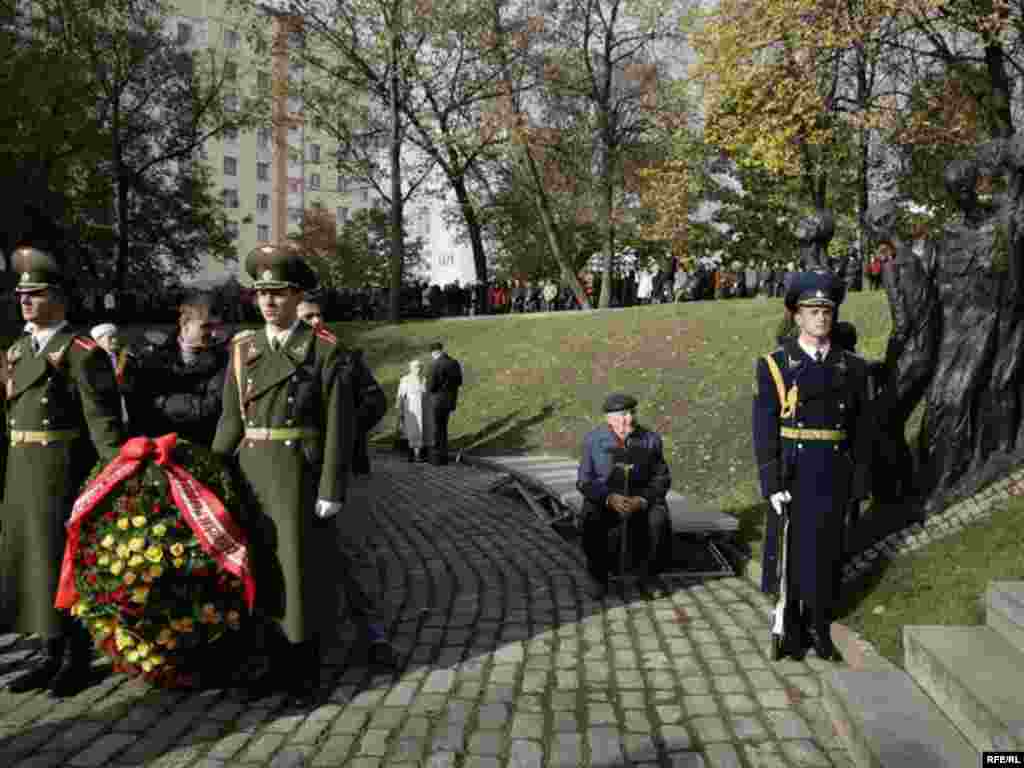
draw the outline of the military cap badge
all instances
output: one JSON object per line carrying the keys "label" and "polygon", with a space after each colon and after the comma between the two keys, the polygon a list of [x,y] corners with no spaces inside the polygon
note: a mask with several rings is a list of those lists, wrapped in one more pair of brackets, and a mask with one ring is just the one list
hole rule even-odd
{"label": "military cap badge", "polygon": [[262,280],[268,282],[273,280],[273,274],[272,270],[266,268],[262,274]]}
{"label": "military cap badge", "polygon": [[22,273],[20,279],[20,283],[25,283],[29,282],[31,278],[31,274],[27,271]]}

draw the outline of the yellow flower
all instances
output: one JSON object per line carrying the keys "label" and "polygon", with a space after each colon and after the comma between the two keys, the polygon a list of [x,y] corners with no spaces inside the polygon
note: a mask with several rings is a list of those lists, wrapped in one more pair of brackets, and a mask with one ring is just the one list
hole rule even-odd
{"label": "yellow flower", "polygon": [[107,534],[101,541],[101,546],[108,549],[113,547],[115,542],[114,536],[111,534]]}
{"label": "yellow flower", "polygon": [[128,518],[123,517],[118,519],[117,523],[117,527],[122,530],[127,530],[130,526],[130,522]]}
{"label": "yellow flower", "polygon": [[116,646],[119,651],[134,646],[134,639],[128,634],[124,632],[117,632],[115,639]]}
{"label": "yellow flower", "polygon": [[145,547],[145,539],[140,537],[135,537],[130,540],[128,544],[129,549],[134,552],[142,552]]}
{"label": "yellow flower", "polygon": [[145,516],[140,515],[131,518],[131,522],[133,526],[137,528],[141,528],[145,526],[147,519]]}
{"label": "yellow flower", "polygon": [[108,566],[110,562],[110,558],[108,554],[104,554],[99,557],[97,562],[99,566]]}
{"label": "yellow flower", "polygon": [[153,526],[152,531],[152,535],[157,538],[161,538],[167,533],[167,529],[165,525],[161,523],[156,524],[158,525]]}
{"label": "yellow flower", "polygon": [[144,643],[139,644],[137,648],[140,657],[144,657],[148,655],[151,647],[148,643],[142,642]]}
{"label": "yellow flower", "polygon": [[150,589],[147,585],[140,587],[136,587],[133,591],[131,600],[132,602],[142,604],[146,602]]}
{"label": "yellow flower", "polygon": [[119,557],[123,558],[127,558],[130,553],[129,548],[124,544],[119,544],[116,551]]}
{"label": "yellow flower", "polygon": [[145,672],[149,672],[153,670],[154,665],[151,659],[144,659],[141,664],[142,670]]}
{"label": "yellow flower", "polygon": [[139,657],[137,652],[133,650],[129,650],[125,655],[126,661],[133,663],[138,661]]}
{"label": "yellow flower", "polygon": [[137,578],[137,574],[133,571],[127,571],[124,575],[123,580],[126,585],[130,585],[134,583]]}
{"label": "yellow flower", "polygon": [[173,563],[176,568],[180,568],[184,566],[185,562],[186,561],[182,558],[174,558]]}
{"label": "yellow flower", "polygon": [[78,601],[74,603],[71,609],[71,615],[76,616],[80,615],[84,611],[84,606],[82,601]]}
{"label": "yellow flower", "polygon": [[121,573],[124,567],[123,561],[117,559],[110,567],[110,572],[115,576]]}
{"label": "yellow flower", "polygon": [[163,558],[163,551],[161,547],[156,545],[151,545],[145,552],[145,556],[150,562],[157,563],[161,562]]}
{"label": "yellow flower", "polygon": [[160,577],[163,573],[163,567],[159,565],[154,565],[150,567],[148,572],[151,578],[156,578]]}
{"label": "yellow flower", "polygon": [[200,621],[204,623],[216,624],[221,622],[221,616],[213,604],[209,603],[203,606],[201,613]]}
{"label": "yellow flower", "polygon": [[184,553],[185,549],[184,544],[177,542],[172,544],[170,548],[170,552],[173,556],[177,558],[181,558]]}
{"label": "yellow flower", "polygon": [[134,555],[129,559],[128,564],[130,566],[135,567],[144,563],[145,562],[144,558],[140,555]]}
{"label": "yellow flower", "polygon": [[151,656],[150,655],[149,660],[154,666],[158,666],[164,663],[165,659],[164,657],[158,654],[155,654]]}

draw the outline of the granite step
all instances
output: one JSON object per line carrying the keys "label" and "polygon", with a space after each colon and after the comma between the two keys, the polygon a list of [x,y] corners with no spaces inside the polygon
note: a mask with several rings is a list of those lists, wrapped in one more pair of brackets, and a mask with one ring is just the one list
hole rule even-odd
{"label": "granite step", "polygon": [[825,706],[839,735],[858,768],[903,768],[907,766],[928,766],[932,768],[973,768],[979,764],[979,754],[906,673],[890,664],[886,669],[856,670],[841,668],[832,670],[823,676]]}
{"label": "granite step", "polygon": [[904,626],[905,669],[977,750],[1024,750],[1024,654],[991,627],[927,626]]}
{"label": "granite step", "polygon": [[1024,581],[1000,581],[989,583],[986,593],[986,624],[1000,634],[1011,644],[1024,654]]}

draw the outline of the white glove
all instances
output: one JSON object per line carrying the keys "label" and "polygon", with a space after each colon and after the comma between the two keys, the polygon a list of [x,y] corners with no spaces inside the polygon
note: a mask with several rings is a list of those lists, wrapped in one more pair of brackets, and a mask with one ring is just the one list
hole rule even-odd
{"label": "white glove", "polygon": [[333,502],[321,499],[318,499],[316,504],[315,513],[319,519],[326,519],[335,516],[342,508],[343,504],[340,502]]}
{"label": "white glove", "polygon": [[791,494],[787,491],[780,491],[771,495],[769,499],[772,507],[778,515],[782,515],[782,505],[791,501]]}

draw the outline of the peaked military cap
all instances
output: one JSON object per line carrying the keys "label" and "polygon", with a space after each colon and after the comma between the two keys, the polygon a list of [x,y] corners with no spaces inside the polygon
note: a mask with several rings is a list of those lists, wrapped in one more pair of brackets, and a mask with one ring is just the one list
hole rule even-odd
{"label": "peaked military cap", "polygon": [[279,289],[292,287],[304,290],[313,290],[317,284],[316,275],[294,247],[269,245],[265,245],[256,248],[248,254],[245,265],[246,271],[252,277],[254,289]]}
{"label": "peaked military cap", "polygon": [[633,396],[623,393],[612,393],[604,400],[603,409],[604,413],[632,410],[637,406],[637,400]]}
{"label": "peaked military cap", "polygon": [[834,308],[840,304],[845,296],[845,290],[840,290],[839,279],[832,272],[823,271],[797,272],[786,294],[784,301],[787,309],[793,311],[802,306],[823,306]]}
{"label": "peaked military cap", "polygon": [[52,286],[63,284],[63,271],[60,265],[52,254],[30,246],[16,248],[13,254],[12,262],[15,272],[19,274],[18,281],[15,289],[16,293],[32,293],[43,290]]}

